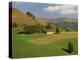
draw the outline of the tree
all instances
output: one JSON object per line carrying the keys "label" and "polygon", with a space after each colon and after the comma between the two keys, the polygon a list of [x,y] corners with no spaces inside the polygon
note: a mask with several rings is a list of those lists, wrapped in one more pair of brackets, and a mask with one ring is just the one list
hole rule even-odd
{"label": "tree", "polygon": [[30,12],[26,12],[26,14],[30,17],[32,17],[32,19],[35,19],[35,16]]}
{"label": "tree", "polygon": [[74,50],[73,43],[71,41],[68,43],[68,47],[69,53],[72,53]]}
{"label": "tree", "polygon": [[50,29],[51,28],[51,24],[49,22],[48,25],[47,24],[46,29]]}
{"label": "tree", "polygon": [[56,33],[59,34],[60,32],[59,26],[57,24],[56,29]]}
{"label": "tree", "polygon": [[63,50],[70,54],[74,51],[73,43],[70,41],[68,44],[68,48],[67,49],[63,48]]}

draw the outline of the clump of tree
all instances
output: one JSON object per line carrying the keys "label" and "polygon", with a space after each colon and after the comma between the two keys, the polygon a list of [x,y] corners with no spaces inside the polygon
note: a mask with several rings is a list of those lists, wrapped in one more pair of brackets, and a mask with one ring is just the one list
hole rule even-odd
{"label": "clump of tree", "polygon": [[59,26],[57,24],[56,29],[56,33],[59,34],[60,32]]}
{"label": "clump of tree", "polygon": [[32,17],[33,20],[35,20],[35,16],[30,12],[29,11],[25,13],[30,17]]}
{"label": "clump of tree", "polygon": [[29,34],[38,33],[44,33],[44,26],[39,24],[35,25],[29,26],[28,25],[24,25],[23,29],[25,34]]}
{"label": "clump of tree", "polygon": [[74,49],[73,43],[70,41],[68,44],[68,48],[67,49],[63,48],[64,51],[70,54],[73,53]]}
{"label": "clump of tree", "polygon": [[31,34],[35,32],[35,30],[34,26],[26,26],[22,29],[24,29],[24,33],[29,34]]}

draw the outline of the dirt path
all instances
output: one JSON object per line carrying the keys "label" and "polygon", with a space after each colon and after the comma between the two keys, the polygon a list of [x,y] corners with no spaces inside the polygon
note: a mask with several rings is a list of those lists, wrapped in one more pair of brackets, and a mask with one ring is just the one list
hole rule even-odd
{"label": "dirt path", "polygon": [[77,37],[77,33],[75,32],[65,32],[63,33],[57,34],[53,34],[46,37],[41,38],[34,40],[28,40],[29,43],[36,44],[48,44],[54,42],[54,41],[63,39],[70,38]]}

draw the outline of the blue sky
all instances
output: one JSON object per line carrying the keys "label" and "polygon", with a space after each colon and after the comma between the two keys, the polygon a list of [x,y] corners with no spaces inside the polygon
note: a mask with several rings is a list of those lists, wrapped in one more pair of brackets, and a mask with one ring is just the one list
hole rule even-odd
{"label": "blue sky", "polygon": [[13,2],[12,5],[12,7],[17,9],[24,13],[24,14],[28,11],[32,12],[36,17],[47,18],[55,18],[64,17],[73,18],[77,18],[78,14],[78,7],[74,5],[69,5],[55,4],[51,4],[37,3],[23,2]]}

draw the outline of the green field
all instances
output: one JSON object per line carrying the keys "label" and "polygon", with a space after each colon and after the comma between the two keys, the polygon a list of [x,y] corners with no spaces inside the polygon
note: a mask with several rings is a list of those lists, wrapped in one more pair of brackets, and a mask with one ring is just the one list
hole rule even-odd
{"label": "green field", "polygon": [[12,52],[13,56],[12,54],[13,58],[17,58],[32,57],[38,57],[49,56],[53,56],[66,55],[70,55],[70,54],[62,50],[62,48],[67,48],[67,45],[69,41],[72,41],[73,45],[74,43],[74,47],[75,51],[72,53],[73,55],[77,54],[78,49],[77,51],[78,47],[78,45],[77,47],[78,43],[77,32],[63,32],[65,33],[55,34],[50,35],[44,34],[28,34],[30,35],[22,34],[17,34],[13,35],[12,42],[12,50],[13,48]]}

